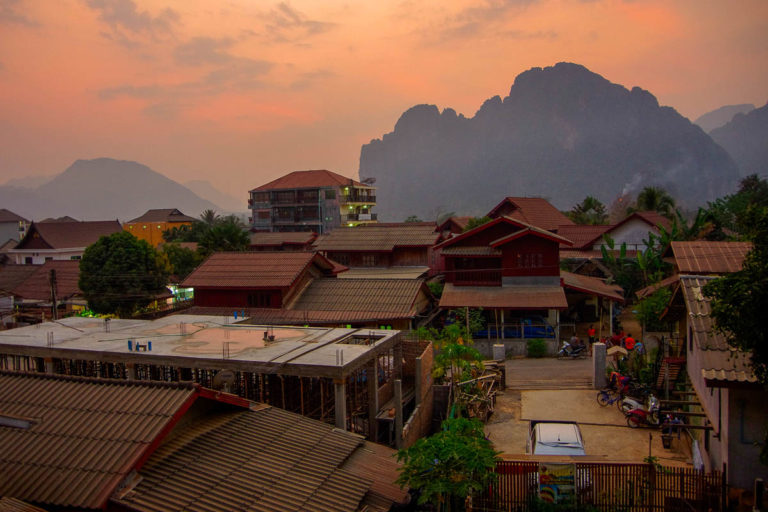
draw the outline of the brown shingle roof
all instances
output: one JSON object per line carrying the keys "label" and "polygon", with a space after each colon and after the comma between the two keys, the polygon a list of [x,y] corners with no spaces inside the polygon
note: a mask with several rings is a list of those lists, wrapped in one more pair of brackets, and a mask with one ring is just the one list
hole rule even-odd
{"label": "brown shingle roof", "polygon": [[444,288],[440,303],[441,308],[475,307],[494,308],[517,309],[567,309],[568,306],[563,288],[559,286],[518,286],[486,287],[458,286],[448,283]]}
{"label": "brown shingle roof", "polygon": [[274,247],[289,244],[294,245],[307,245],[311,243],[318,237],[314,232],[259,232],[250,234],[250,246],[263,246]]}
{"label": "brown shingle roof", "polygon": [[562,225],[558,227],[557,234],[573,242],[573,249],[590,249],[595,242],[601,238],[604,233],[612,227],[611,225],[583,225],[573,224],[571,225]]}
{"label": "brown shingle roof", "polygon": [[328,260],[312,252],[268,252],[214,253],[197,268],[183,281],[182,286],[187,287],[265,288],[286,288],[291,286],[296,278],[313,262],[328,270],[333,268]]}
{"label": "brown shingle roof", "polygon": [[25,281],[28,277],[34,273],[39,269],[37,266],[29,265],[8,265],[4,266],[0,266],[0,291],[9,292]]}
{"label": "brown shingle roof", "polygon": [[252,411],[220,414],[183,428],[175,437],[155,452],[140,473],[142,480],[123,497],[115,497],[114,501],[138,511],[199,510],[203,511],[234,510],[324,510],[330,512],[357,511],[370,492],[389,499],[389,508],[395,501],[406,502],[408,498],[402,491],[398,493],[376,479],[397,474],[397,464],[393,458],[394,450],[384,448],[386,455],[375,460],[387,469],[379,474],[372,474],[353,464],[342,465],[356,450],[368,447],[360,436],[337,430],[332,426],[272,407],[262,407]]}
{"label": "brown shingle roof", "polygon": [[250,192],[257,191],[287,189],[329,187],[358,186],[366,186],[361,183],[352,179],[327,170],[307,170],[303,171],[295,171],[254,189]]}
{"label": "brown shingle roof", "polygon": [[185,402],[194,396],[196,388],[191,385],[183,385],[114,380],[94,380],[38,374],[23,374],[0,371],[0,414],[33,419],[29,428],[0,426],[0,495],[11,496],[27,501],[59,507],[95,509],[102,507],[118,483],[124,478]]}
{"label": "brown shingle roof", "polygon": [[351,228],[336,229],[329,234],[318,238],[315,244],[315,248],[320,251],[392,251],[396,247],[432,247],[440,240],[441,234],[435,231],[435,223],[402,223],[396,224],[378,225],[374,224]]}
{"label": "brown shingle roof", "polygon": [[36,248],[39,242],[51,249],[72,248],[86,247],[94,243],[101,237],[122,231],[119,221],[85,221],[81,222],[49,222],[33,223],[25,236],[16,249],[23,249],[34,243]]}
{"label": "brown shingle roof", "polygon": [[4,208],[0,208],[0,223],[13,222],[18,222],[22,221],[28,223],[28,220],[18,215],[11,211]]}
{"label": "brown shingle roof", "polygon": [[736,272],[741,270],[744,259],[753,246],[748,242],[726,242],[692,241],[686,242],[678,241],[671,243],[673,254],[680,273],[699,274],[712,274]]}
{"label": "brown shingle roof", "polygon": [[150,209],[141,216],[127,222],[129,223],[154,222],[194,222],[199,220],[184,214],[177,209],[172,208],[170,209]]}
{"label": "brown shingle roof", "polygon": [[43,265],[30,265],[35,271],[11,290],[13,295],[26,299],[49,301],[51,297],[50,270],[56,270],[56,280],[57,300],[63,300],[78,295],[83,295],[78,285],[79,275],[79,261],[63,260],[46,261]]}
{"label": "brown shingle roof", "polygon": [[352,312],[372,312],[376,314],[387,313],[390,318],[395,315],[400,318],[411,318],[420,312],[415,310],[418,295],[422,290],[426,293],[423,281],[412,279],[341,279],[328,278],[314,280],[308,288],[291,307],[292,310]]}
{"label": "brown shingle roof", "polygon": [[504,206],[509,205],[514,209],[510,212],[506,213],[507,216],[526,223],[546,230],[553,231],[557,230],[559,226],[564,225],[573,224],[573,222],[544,198],[528,197],[506,197],[486,215],[495,219],[499,214],[499,210]]}
{"label": "brown shingle roof", "polygon": [[680,281],[688,315],[688,320],[694,342],[701,353],[701,374],[707,380],[715,383],[719,381],[732,382],[757,383],[757,379],[751,367],[749,355],[729,345],[724,335],[714,330],[714,322],[710,316],[711,310],[710,299],[702,294],[702,288],[714,278],[699,276],[681,276]]}

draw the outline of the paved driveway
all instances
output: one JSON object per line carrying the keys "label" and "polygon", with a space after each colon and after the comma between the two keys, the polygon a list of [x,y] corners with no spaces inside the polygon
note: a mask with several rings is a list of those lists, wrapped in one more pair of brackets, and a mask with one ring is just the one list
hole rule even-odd
{"label": "paved driveway", "polygon": [[545,359],[522,359],[506,361],[508,389],[498,396],[495,411],[485,428],[486,432],[496,449],[510,455],[525,453],[529,422],[533,419],[544,420],[575,421],[579,423],[585,443],[586,451],[590,458],[620,462],[641,462],[648,455],[649,435],[652,434],[651,451],[664,465],[686,465],[690,457],[672,450],[663,449],[659,430],[647,428],[632,429],[626,426],[626,420],[616,406],[600,407],[596,400],[597,391],[591,388],[591,360],[559,360],[549,358]]}

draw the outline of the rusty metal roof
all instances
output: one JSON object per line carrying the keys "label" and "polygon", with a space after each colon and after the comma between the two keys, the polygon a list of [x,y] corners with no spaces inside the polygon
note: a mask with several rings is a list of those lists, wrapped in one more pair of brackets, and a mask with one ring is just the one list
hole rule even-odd
{"label": "rusty metal roof", "polygon": [[645,298],[651,295],[658,290],[665,287],[670,286],[679,282],[680,278],[679,274],[675,274],[658,282],[647,287],[641,289],[636,292],[635,293],[638,298],[641,299]]}
{"label": "rusty metal roof", "polygon": [[278,190],[304,188],[335,187],[353,186],[360,187],[366,187],[366,185],[328,170],[307,170],[303,171],[295,171],[281,177],[266,184],[260,186],[250,191]]}
{"label": "rusty metal roof", "polygon": [[735,272],[741,270],[744,259],[753,246],[748,242],[729,242],[695,241],[686,242],[679,241],[670,243],[677,267],[681,274],[715,274]]}
{"label": "rusty metal roof", "polygon": [[396,501],[405,502],[407,497],[388,488],[394,482],[376,480],[383,478],[388,480],[397,474],[397,464],[392,456],[395,450],[385,449],[388,457],[377,457],[376,463],[385,467],[377,473],[365,471],[358,465],[346,462],[355,451],[369,446],[360,436],[339,430],[332,426],[272,407],[263,407],[252,411],[218,414],[182,428],[152,455],[139,473],[141,480],[131,489],[112,498],[114,502],[138,511],[154,512],[184,510],[214,511],[229,510],[290,511],[294,510],[357,511],[370,492],[388,498],[390,507]]}
{"label": "rusty metal roof", "polygon": [[102,508],[112,491],[169,423],[176,412],[196,394],[194,385],[185,385],[113,380],[97,380],[0,371],[0,414],[28,421],[29,428],[0,426],[0,495],[51,506],[93,509]]}
{"label": "rusty metal roof", "polygon": [[603,279],[573,273],[561,270],[561,275],[565,287],[574,290],[584,292],[591,295],[595,295],[607,298],[616,302],[624,302],[623,289],[619,286],[606,284]]}
{"label": "rusty metal roof", "polygon": [[568,306],[563,288],[559,286],[534,286],[516,285],[492,287],[468,286],[456,286],[449,282],[444,288],[439,306],[443,308],[474,307],[514,309],[567,309]]}
{"label": "rusty metal roof", "polygon": [[333,266],[328,260],[321,256],[311,252],[297,252],[284,251],[274,252],[249,252],[214,253],[187,277],[181,284],[185,287],[265,288],[283,288],[290,287],[298,276],[313,263],[326,270],[332,270]]}
{"label": "rusty metal roof", "polygon": [[78,282],[80,273],[79,266],[79,261],[65,260],[50,260],[41,265],[30,266],[35,270],[25,279],[12,289],[12,294],[25,299],[51,301],[51,286],[50,279],[51,271],[55,269],[57,300],[63,300],[75,296],[82,295]]}
{"label": "rusty metal roof", "polygon": [[114,233],[122,231],[120,223],[116,221],[48,222],[41,222],[33,223],[24,238],[18,245],[16,249],[37,248],[55,249],[66,248],[79,248],[86,247],[94,243],[102,236],[108,236]]}
{"label": "rusty metal roof", "polygon": [[320,251],[391,251],[398,247],[431,247],[440,241],[441,234],[435,231],[436,227],[434,223],[401,223],[380,225],[374,224],[342,229],[336,229],[327,235],[318,238],[315,244],[315,248]]}
{"label": "rusty metal roof", "polygon": [[696,346],[701,352],[701,374],[708,381],[721,381],[749,383],[756,383],[757,379],[752,370],[749,360],[749,355],[731,346],[724,335],[714,330],[714,322],[710,316],[711,310],[710,299],[703,295],[702,288],[714,277],[692,276],[681,276],[680,281],[688,315],[688,323]]}

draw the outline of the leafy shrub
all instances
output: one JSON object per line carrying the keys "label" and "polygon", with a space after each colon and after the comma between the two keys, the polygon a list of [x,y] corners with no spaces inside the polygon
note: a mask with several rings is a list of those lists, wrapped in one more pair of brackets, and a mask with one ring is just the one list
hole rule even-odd
{"label": "leafy shrub", "polygon": [[547,356],[547,348],[545,340],[538,338],[533,339],[529,339],[527,342],[527,356],[533,358],[539,358]]}

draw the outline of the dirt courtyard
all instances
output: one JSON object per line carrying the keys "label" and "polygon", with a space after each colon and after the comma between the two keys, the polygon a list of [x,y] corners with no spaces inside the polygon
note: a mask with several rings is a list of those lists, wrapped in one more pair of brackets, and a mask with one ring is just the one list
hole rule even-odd
{"label": "dirt courtyard", "polygon": [[[587,359],[578,361],[559,361],[555,359],[521,359],[507,361],[507,385],[512,385],[498,395],[494,412],[486,426],[486,433],[496,449],[507,455],[525,454],[529,420],[576,421],[580,426],[589,459],[619,462],[642,462],[649,452],[649,433],[651,437],[651,453],[663,465],[689,465],[690,455],[680,452],[680,448],[684,443],[675,438],[671,449],[663,449],[660,429],[644,428],[629,428],[623,415],[615,405],[601,407],[596,400],[597,390],[586,389],[591,373],[591,361]],[[519,389],[531,386],[531,382],[536,389]]]}

